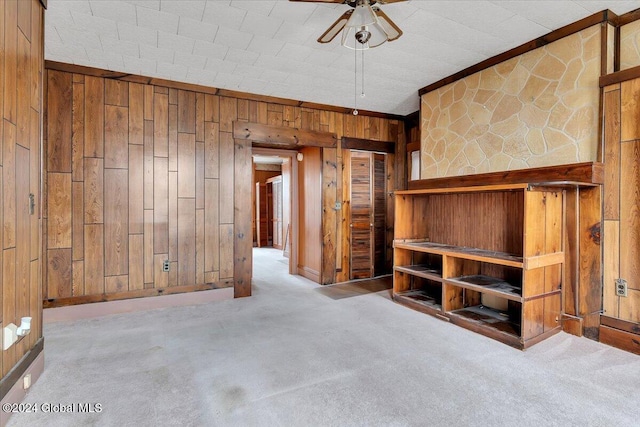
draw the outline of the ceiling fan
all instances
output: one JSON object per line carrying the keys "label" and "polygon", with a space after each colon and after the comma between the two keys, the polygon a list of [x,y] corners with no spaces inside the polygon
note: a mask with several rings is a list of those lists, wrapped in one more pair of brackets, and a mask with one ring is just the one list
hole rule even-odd
{"label": "ceiling fan", "polygon": [[341,16],[317,39],[318,43],[330,43],[343,29],[342,45],[349,48],[358,50],[376,47],[388,41],[393,41],[397,39],[403,34],[399,27],[379,8],[378,4],[384,4],[401,2],[407,0],[289,0],[295,2],[310,2],[344,4],[349,5],[352,9],[348,10]]}

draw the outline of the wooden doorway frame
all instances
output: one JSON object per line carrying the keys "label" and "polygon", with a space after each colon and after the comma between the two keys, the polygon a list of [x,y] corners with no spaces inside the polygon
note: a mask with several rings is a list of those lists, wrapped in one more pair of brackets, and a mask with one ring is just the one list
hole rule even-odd
{"label": "wooden doorway frame", "polygon": [[288,242],[290,244],[289,257],[289,274],[297,274],[298,254],[298,234],[299,230],[298,211],[298,166],[296,157],[298,152],[293,150],[280,149],[256,147],[252,147],[252,155],[276,156],[289,159],[291,163],[290,206],[291,230]]}

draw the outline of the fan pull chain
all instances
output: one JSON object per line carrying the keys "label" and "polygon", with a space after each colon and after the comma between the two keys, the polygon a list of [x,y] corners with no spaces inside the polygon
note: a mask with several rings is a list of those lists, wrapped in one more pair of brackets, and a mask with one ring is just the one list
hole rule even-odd
{"label": "fan pull chain", "polygon": [[362,85],[361,90],[361,95],[360,95],[363,99],[365,96],[365,68],[364,53],[365,49],[363,47],[362,52],[362,72],[361,81]]}
{"label": "fan pull chain", "polygon": [[354,116],[358,115],[357,104],[357,50],[358,49],[354,50],[354,107],[353,114]]}

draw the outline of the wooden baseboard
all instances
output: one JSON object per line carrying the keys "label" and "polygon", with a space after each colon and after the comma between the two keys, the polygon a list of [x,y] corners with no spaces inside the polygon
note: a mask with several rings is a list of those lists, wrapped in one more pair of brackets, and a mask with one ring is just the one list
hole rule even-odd
{"label": "wooden baseboard", "polygon": [[583,323],[581,318],[574,316],[563,314],[562,317],[562,330],[565,332],[579,337],[583,337]]}
{"label": "wooden baseboard", "polygon": [[11,389],[22,376],[39,354],[43,351],[44,345],[44,337],[41,337],[30,351],[25,354],[20,360],[2,380],[0,380],[0,400],[4,398]]}
{"label": "wooden baseboard", "polygon": [[640,324],[621,320],[605,316],[601,316],[600,335],[599,333],[600,342],[636,354],[640,355]]}
{"label": "wooden baseboard", "polygon": [[216,283],[200,285],[180,286],[156,289],[148,289],[125,292],[106,294],[101,294],[84,296],[49,299],[43,301],[43,308],[50,308],[67,306],[81,304],[112,301],[147,297],[199,291],[225,288],[234,286],[233,278],[226,280],[222,280]]}

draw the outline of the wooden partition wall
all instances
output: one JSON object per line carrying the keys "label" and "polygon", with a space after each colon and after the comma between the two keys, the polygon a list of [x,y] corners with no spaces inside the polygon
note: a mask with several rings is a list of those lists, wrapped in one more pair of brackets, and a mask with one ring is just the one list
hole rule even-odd
{"label": "wooden partition wall", "polygon": [[[157,84],[139,76],[123,76],[119,80],[110,72],[58,64],[50,65],[46,73],[46,103],[48,111],[45,133],[45,295],[45,306],[62,305],[233,286],[236,296],[250,295],[252,230],[251,205],[251,140],[234,139],[233,122],[247,122],[322,132],[384,141],[404,139],[402,121],[283,104],[252,96],[241,98],[236,93],[219,94],[217,89],[161,82]],[[322,239],[322,283],[332,283],[349,273],[345,210],[333,210],[336,200],[349,207],[343,180],[342,149],[322,148],[323,199],[321,207],[324,233]],[[163,272],[164,261],[169,261],[169,272]]]}
{"label": "wooden partition wall", "polygon": [[32,316],[31,333],[3,352],[0,361],[2,379],[0,383],[0,398],[4,398],[7,393],[42,349],[42,324],[40,239],[41,233],[40,201],[41,155],[42,93],[44,10],[39,0],[2,1],[0,3],[0,221],[0,300],[2,307],[0,328],[12,324],[19,325],[23,316]]}

